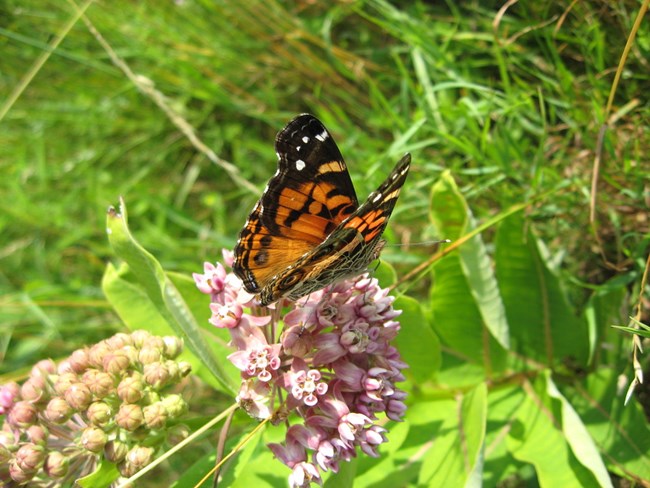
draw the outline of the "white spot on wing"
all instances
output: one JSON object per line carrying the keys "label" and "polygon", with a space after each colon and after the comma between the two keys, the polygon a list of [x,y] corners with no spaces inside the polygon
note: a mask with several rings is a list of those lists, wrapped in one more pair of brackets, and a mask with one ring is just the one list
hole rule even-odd
{"label": "white spot on wing", "polygon": [[310,139],[308,136],[303,136],[302,139],[303,143],[308,143]]}
{"label": "white spot on wing", "polygon": [[299,145],[297,147],[296,145],[296,150],[298,153],[301,149],[301,146]]}
{"label": "white spot on wing", "polygon": [[381,193],[377,193],[377,195],[372,199],[372,203],[376,203],[377,201],[381,200],[382,196],[382,194]]}
{"label": "white spot on wing", "polygon": [[276,152],[276,155],[279,161],[281,158],[281,156],[279,152]]}
{"label": "white spot on wing", "polygon": [[318,141],[324,142],[329,136],[328,132],[325,130],[323,130],[323,132],[315,136]]}
{"label": "white spot on wing", "polygon": [[295,163],[296,168],[298,171],[302,171],[305,167],[306,165],[304,161],[300,159],[297,159]]}

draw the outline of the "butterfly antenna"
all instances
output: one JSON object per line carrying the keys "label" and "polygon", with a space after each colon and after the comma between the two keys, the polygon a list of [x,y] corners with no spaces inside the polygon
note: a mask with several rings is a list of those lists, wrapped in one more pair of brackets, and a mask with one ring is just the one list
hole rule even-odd
{"label": "butterfly antenna", "polygon": [[444,239],[442,240],[434,240],[414,242],[395,244],[386,244],[385,248],[386,247],[403,247],[420,246],[433,245],[453,242],[449,239]]}

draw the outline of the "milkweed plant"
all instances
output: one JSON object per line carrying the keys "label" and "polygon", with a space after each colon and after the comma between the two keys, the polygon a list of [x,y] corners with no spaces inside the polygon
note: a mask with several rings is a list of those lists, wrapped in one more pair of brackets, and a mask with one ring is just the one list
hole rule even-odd
{"label": "milkweed plant", "polygon": [[[399,422],[405,413],[405,393],[395,385],[404,379],[402,371],[406,366],[392,342],[401,327],[395,319],[402,313],[392,308],[393,297],[366,274],[334,284],[295,301],[286,299],[268,307],[257,306],[254,296],[245,291],[240,280],[220,263],[205,263],[203,274],[193,274],[198,289],[211,297],[211,323],[216,327],[228,329],[235,351],[227,357],[241,372],[241,383],[237,397],[238,404],[252,417],[288,425],[284,441],[267,446],[279,460],[290,468],[289,486],[300,487],[322,482],[321,472],[337,472],[341,462],[349,461],[359,452],[374,457],[378,456],[378,446],[387,441],[385,428],[380,425],[380,415]],[[224,252],[226,266],[232,266],[232,253]]]}
{"label": "milkweed plant", "polygon": [[[253,419],[266,419],[287,431],[282,442],[267,445],[277,459],[290,468],[289,485],[296,488],[322,482],[322,473],[339,471],[339,465],[361,454],[377,457],[379,446],[388,440],[381,419],[401,420],[405,412],[405,393],[395,385],[404,379],[402,371],[406,366],[392,342],[400,327],[389,290],[380,288],[376,279],[365,275],[342,281],[295,301],[285,299],[266,308],[259,305],[254,296],[245,291],[240,280],[221,263],[205,263],[203,273],[193,275],[199,291],[210,296],[211,325],[228,330],[234,351],[227,358],[242,374],[236,401]],[[154,460],[161,452],[187,438],[190,432],[182,421],[189,408],[183,396],[184,379],[192,372],[190,364],[177,358],[183,349],[183,340],[173,336],[159,337],[140,329],[129,334],[119,333],[92,346],[77,350],[57,364],[50,359],[37,362],[22,385],[12,381],[0,387],[0,479],[4,486],[65,486],[94,472],[102,462],[112,463],[117,471],[117,483],[135,474]],[[232,266],[232,253],[224,251],[225,266]]]}

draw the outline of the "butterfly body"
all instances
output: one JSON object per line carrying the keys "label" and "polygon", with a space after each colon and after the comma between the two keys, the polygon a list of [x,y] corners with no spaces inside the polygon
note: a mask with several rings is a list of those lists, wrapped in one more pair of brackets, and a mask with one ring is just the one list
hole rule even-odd
{"label": "butterfly body", "polygon": [[347,168],[336,144],[321,122],[312,115],[304,114],[292,120],[276,137],[276,150],[279,159],[278,170],[269,182],[261,198],[254,208],[240,234],[234,253],[233,271],[241,279],[247,292],[256,294],[262,305],[268,305],[283,297],[294,300],[341,280],[364,272],[370,263],[378,257],[384,243],[381,237],[409,170],[411,155],[405,154],[384,182],[360,207]]}

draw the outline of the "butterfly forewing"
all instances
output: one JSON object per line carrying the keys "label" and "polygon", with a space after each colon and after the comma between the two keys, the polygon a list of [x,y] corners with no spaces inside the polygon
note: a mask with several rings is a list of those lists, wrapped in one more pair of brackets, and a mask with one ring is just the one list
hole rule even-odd
{"label": "butterfly forewing", "polygon": [[[306,210],[315,202],[322,204],[319,214],[337,224],[341,222],[357,208],[358,204],[355,192],[346,165],[335,141],[320,121],[310,114],[304,114],[295,118],[277,135],[275,146],[279,158],[278,173],[279,179],[277,188],[281,190],[287,188],[303,193],[305,197]],[[274,203],[273,197],[262,195],[263,204],[273,207]]]}
{"label": "butterfly forewing", "polygon": [[347,168],[336,143],[320,121],[311,115],[303,114],[292,120],[276,137],[276,151],[279,159],[278,168],[242,230],[235,250],[234,273],[242,279],[247,290],[255,293],[265,286],[276,274],[285,269],[299,257],[318,245],[346,218],[356,210],[358,203]]}

